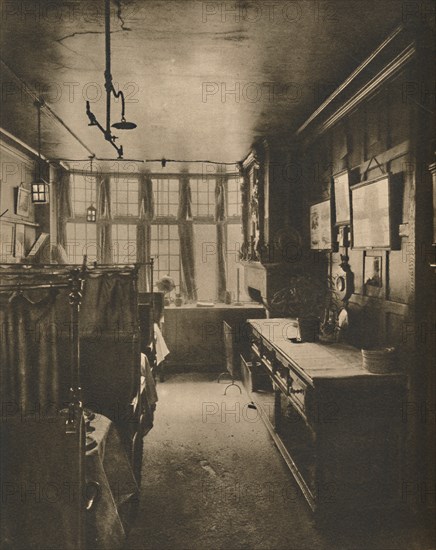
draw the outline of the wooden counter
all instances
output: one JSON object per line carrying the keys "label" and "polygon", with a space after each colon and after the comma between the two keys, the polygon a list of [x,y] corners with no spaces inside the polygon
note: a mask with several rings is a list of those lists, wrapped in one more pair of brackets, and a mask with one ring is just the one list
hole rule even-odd
{"label": "wooden counter", "polygon": [[402,406],[405,400],[405,377],[399,373],[371,374],[362,367],[361,351],[346,344],[296,343],[288,339],[296,337],[296,321],[291,319],[249,320],[251,344],[251,354],[241,358],[247,388],[261,411],[263,398],[256,399],[256,391],[268,389],[262,381],[267,375],[274,405],[272,414],[266,413],[262,415],[279,449],[312,509],[324,511],[334,509],[360,510],[367,507],[401,506],[402,486],[401,463],[403,444]]}

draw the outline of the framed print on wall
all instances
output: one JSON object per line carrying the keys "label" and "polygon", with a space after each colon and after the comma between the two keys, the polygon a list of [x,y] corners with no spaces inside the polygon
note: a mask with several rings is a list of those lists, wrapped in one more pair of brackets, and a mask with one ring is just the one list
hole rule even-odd
{"label": "framed print on wall", "polygon": [[386,175],[376,179],[358,184],[351,187],[351,199],[353,215],[352,226],[352,244],[353,248],[383,248],[387,249],[391,248],[392,231],[391,228],[392,222],[391,217],[390,194],[390,177]]}
{"label": "framed print on wall", "polygon": [[382,287],[382,256],[365,256],[364,261],[364,284],[374,287]]}
{"label": "framed print on wall", "polygon": [[335,221],[336,225],[345,225],[350,224],[351,220],[350,199],[349,176],[347,170],[333,176],[334,197],[335,205]]}
{"label": "framed print on wall", "polygon": [[330,250],[332,247],[332,233],[331,210],[331,206],[330,199],[322,202],[315,204],[310,207],[310,229],[311,249],[320,250]]}
{"label": "framed print on wall", "polygon": [[16,214],[24,217],[28,217],[30,212],[30,192],[26,189],[21,186],[17,188],[16,207]]}

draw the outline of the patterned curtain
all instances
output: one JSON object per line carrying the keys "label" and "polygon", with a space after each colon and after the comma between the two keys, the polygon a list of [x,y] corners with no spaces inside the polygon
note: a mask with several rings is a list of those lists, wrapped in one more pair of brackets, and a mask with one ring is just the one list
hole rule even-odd
{"label": "patterned curtain", "polygon": [[193,301],[197,301],[197,292],[195,271],[194,238],[192,211],[192,203],[189,176],[185,173],[180,180],[178,219],[178,225],[180,244],[180,251],[182,271],[181,276],[181,288],[187,300]]}
{"label": "patterned curtain", "polygon": [[98,220],[97,235],[97,245],[99,262],[105,264],[112,264],[112,242],[111,219],[110,181],[110,177],[106,175],[102,177],[98,186],[98,199],[97,216]]}
{"label": "patterned curtain", "polygon": [[217,297],[220,302],[225,301],[225,297],[227,285],[226,274],[226,229],[225,225],[226,215],[226,208],[225,177],[218,177],[216,181],[215,194],[215,216],[217,235],[217,268],[218,272],[217,289]]}

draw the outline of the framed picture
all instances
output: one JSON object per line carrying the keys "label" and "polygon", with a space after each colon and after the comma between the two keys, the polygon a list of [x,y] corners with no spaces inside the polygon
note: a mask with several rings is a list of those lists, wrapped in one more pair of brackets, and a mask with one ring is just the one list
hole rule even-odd
{"label": "framed picture", "polygon": [[351,201],[353,214],[352,227],[352,244],[353,248],[376,248],[387,249],[391,248],[392,231],[391,227],[392,223],[391,216],[390,193],[390,177],[386,175],[373,180],[358,184],[351,187]]}
{"label": "framed picture", "polygon": [[364,263],[364,284],[373,287],[382,287],[382,256],[365,256]]}
{"label": "framed picture", "polygon": [[332,233],[331,210],[331,206],[330,199],[322,202],[315,204],[310,207],[310,229],[311,249],[320,250],[328,250],[332,248]]}
{"label": "framed picture", "polygon": [[30,212],[30,192],[25,188],[20,186],[17,190],[16,209],[16,214],[24,217],[28,217]]}
{"label": "framed picture", "polygon": [[335,221],[336,225],[343,225],[350,224],[351,220],[350,203],[350,193],[348,171],[344,171],[332,177],[333,179],[334,194],[335,208]]}

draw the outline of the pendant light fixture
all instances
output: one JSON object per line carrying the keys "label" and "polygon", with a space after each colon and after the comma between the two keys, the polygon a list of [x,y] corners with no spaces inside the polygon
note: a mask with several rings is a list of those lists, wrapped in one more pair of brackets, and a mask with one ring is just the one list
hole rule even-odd
{"label": "pendant light fixture", "polygon": [[[86,217],[87,222],[94,223],[96,223],[96,215],[97,211],[93,204],[91,200],[91,205],[87,208]],[[92,172],[93,164],[93,156],[89,156],[90,162],[90,174],[91,186],[92,184],[92,178],[93,170]]]}
{"label": "pendant light fixture", "polygon": [[[127,121],[125,117],[125,99],[122,91],[116,91],[113,85],[111,70],[111,56],[110,33],[110,0],[104,0],[105,4],[105,42],[106,64],[104,75],[105,79],[106,101],[106,127],[104,127],[97,121],[96,117],[92,112],[90,108],[90,102],[86,100],[86,111],[89,121],[89,126],[97,126],[104,135],[104,138],[116,149],[119,159],[123,159],[123,145],[117,146],[115,142],[118,138],[112,134],[111,127],[120,130],[130,130],[136,128],[136,124],[132,122]],[[111,93],[116,99],[121,98],[121,120],[111,125]]]}
{"label": "pendant light fixture", "polygon": [[38,140],[38,175],[35,181],[31,183],[31,199],[34,204],[47,204],[49,201],[49,194],[48,183],[42,178],[41,173],[42,158],[41,157],[41,108],[43,104],[42,101],[44,100],[37,100],[34,104],[37,109],[37,118],[38,124],[37,128]]}
{"label": "pendant light fixture", "polygon": [[94,223],[96,222],[96,209],[91,202],[91,205],[87,208],[87,212],[86,217],[87,222]]}

